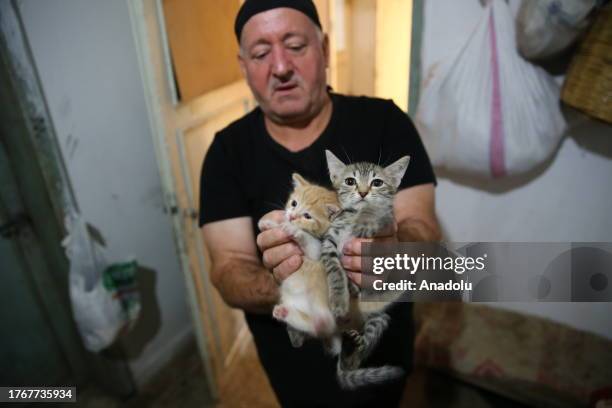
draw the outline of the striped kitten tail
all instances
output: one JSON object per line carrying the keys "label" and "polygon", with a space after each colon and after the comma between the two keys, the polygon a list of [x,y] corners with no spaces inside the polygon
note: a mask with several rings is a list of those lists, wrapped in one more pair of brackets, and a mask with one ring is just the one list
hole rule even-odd
{"label": "striped kitten tail", "polygon": [[378,384],[398,378],[404,375],[404,371],[402,368],[393,366],[385,366],[373,368],[363,368],[352,370],[343,370],[338,363],[337,372],[337,377],[339,384],[343,389],[352,390],[364,386]]}

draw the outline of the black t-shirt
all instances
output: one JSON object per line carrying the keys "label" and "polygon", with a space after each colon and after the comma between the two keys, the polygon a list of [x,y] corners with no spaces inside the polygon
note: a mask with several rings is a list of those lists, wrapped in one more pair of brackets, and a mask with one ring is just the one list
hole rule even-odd
{"label": "black t-shirt", "polygon": [[[385,166],[407,154],[412,157],[399,189],[436,182],[430,162],[417,132],[407,115],[391,101],[364,97],[350,97],[331,93],[333,112],[328,126],[314,143],[299,152],[291,152],[273,140],[266,129],[262,111],[258,108],[231,124],[216,135],[205,158],[201,177],[200,210],[200,225],[219,220],[248,216],[252,217],[254,232],[258,233],[257,222],[265,213],[283,207],[292,188],[291,174],[296,171],[307,179],[322,185],[331,186],[324,151],[328,149],[345,162],[370,161]],[[284,325],[274,320],[271,316],[245,313],[246,319],[254,338],[260,359],[281,404],[287,407],[302,406],[309,407],[326,406],[343,407],[396,406],[403,390],[403,382],[399,381],[349,392],[341,390],[337,384],[335,359],[325,354],[320,342],[311,340],[296,349],[291,346]],[[409,373],[411,369],[413,336],[411,303],[399,303],[389,310],[392,320],[376,350],[364,365],[377,366],[388,364],[403,366]]]}

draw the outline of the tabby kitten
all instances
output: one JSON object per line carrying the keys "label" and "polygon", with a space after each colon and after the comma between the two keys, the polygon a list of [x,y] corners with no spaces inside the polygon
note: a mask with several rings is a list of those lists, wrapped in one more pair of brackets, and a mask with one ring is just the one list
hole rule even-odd
{"label": "tabby kitten", "polygon": [[[341,387],[352,389],[362,385],[376,383],[401,376],[403,372],[401,368],[388,366],[373,368],[359,368],[360,363],[367,358],[378,342],[388,325],[389,316],[384,311],[389,302],[359,302],[359,289],[353,282],[349,281],[340,261],[344,245],[354,237],[364,238],[371,237],[394,222],[393,209],[393,199],[409,163],[409,156],[405,156],[384,168],[372,163],[363,162],[346,165],[330,152],[326,151],[328,166],[332,183],[337,192],[342,209],[335,217],[323,240],[322,247],[321,261],[325,267],[329,292],[329,304],[332,314],[343,330],[346,330],[338,363],[337,374]],[[356,327],[360,328],[361,333],[356,331]]]}
{"label": "tabby kitten", "polygon": [[286,220],[280,226],[271,221],[260,221],[259,228],[281,227],[298,243],[305,255],[302,266],[281,283],[280,290],[280,303],[273,308],[273,317],[287,323],[290,340],[295,347],[301,346],[304,340],[304,334],[319,338],[327,338],[336,332],[336,325],[328,303],[327,275],[323,266],[319,261],[321,250],[321,239],[329,228],[332,217],[340,211],[337,195],[334,191],[309,183],[295,172],[292,176],[294,188],[287,202],[285,214]]}

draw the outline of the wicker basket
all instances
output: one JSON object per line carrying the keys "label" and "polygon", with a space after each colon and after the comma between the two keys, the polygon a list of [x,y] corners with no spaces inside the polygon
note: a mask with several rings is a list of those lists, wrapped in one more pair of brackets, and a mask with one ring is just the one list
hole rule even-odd
{"label": "wicker basket", "polygon": [[562,92],[562,100],[567,104],[586,113],[592,117],[612,123],[612,2],[599,11],[593,25],[590,29],[573,59],[566,77]]}

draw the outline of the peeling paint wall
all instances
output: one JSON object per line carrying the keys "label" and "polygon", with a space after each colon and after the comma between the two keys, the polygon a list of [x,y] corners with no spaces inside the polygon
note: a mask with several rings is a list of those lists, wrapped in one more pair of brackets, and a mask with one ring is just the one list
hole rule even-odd
{"label": "peeling paint wall", "polygon": [[109,261],[118,261],[134,256],[144,268],[145,284],[153,296],[145,301],[146,313],[142,322],[125,342],[136,382],[143,382],[156,372],[192,334],[184,281],[174,243],[171,220],[165,212],[160,178],[157,166],[126,1],[62,0],[24,0],[18,3],[20,12],[69,176],[82,214],[100,233],[106,242]]}

